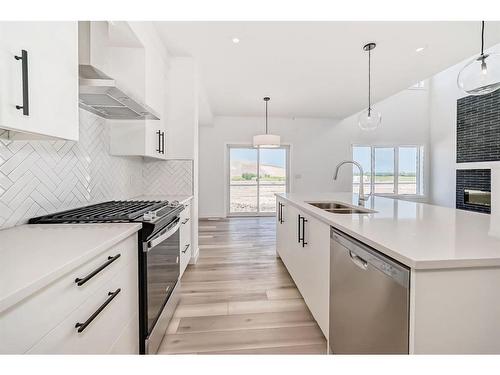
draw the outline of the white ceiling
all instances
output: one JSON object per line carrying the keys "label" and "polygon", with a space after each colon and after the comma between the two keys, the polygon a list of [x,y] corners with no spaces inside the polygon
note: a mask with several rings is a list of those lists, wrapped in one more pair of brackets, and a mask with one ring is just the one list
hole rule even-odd
{"label": "white ceiling", "polygon": [[[381,100],[477,53],[480,46],[480,22],[157,22],[156,26],[169,51],[174,55],[193,56],[199,63],[201,76],[214,115],[252,116],[264,114],[263,96],[271,96],[270,115],[297,117],[346,117],[365,107],[367,103],[367,53],[362,50],[363,44],[373,41],[378,44],[372,55],[372,84],[374,101]],[[500,43],[500,22],[486,22],[486,47]],[[426,46],[424,52],[416,53],[416,48]],[[233,36],[240,39],[239,45],[232,42]]]}

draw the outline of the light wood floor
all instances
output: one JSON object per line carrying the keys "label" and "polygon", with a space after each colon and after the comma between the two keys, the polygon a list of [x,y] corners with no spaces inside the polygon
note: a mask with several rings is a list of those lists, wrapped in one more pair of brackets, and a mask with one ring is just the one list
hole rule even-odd
{"label": "light wood floor", "polygon": [[159,354],[203,353],[210,354],[326,354],[326,340],[307,308],[301,296],[283,264],[275,255],[275,218],[234,218],[219,220],[200,220],[199,227],[200,256],[197,265],[189,265],[181,280],[181,300],[159,350]]}

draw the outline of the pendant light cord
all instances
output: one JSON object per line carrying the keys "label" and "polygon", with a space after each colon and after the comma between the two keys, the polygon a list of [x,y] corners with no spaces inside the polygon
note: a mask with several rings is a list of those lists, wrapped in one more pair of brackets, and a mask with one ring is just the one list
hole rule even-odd
{"label": "pendant light cord", "polygon": [[266,134],[268,134],[268,103],[267,99],[265,103],[266,105]]}
{"label": "pendant light cord", "polygon": [[371,114],[371,49],[367,52],[369,53],[368,66],[369,64],[368,79],[368,104],[369,102],[368,111],[368,116],[372,115]]}
{"label": "pendant light cord", "polygon": [[484,56],[484,29],[485,23],[486,22],[482,21],[482,25],[481,38],[481,56]]}

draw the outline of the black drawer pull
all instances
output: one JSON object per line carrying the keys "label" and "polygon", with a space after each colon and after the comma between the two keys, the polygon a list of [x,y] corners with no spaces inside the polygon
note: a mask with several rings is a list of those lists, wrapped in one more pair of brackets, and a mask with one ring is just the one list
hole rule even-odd
{"label": "black drawer pull", "polygon": [[76,283],[78,287],[83,285],[92,278],[115,261],[121,256],[121,254],[117,254],[117,255],[108,257],[108,261],[106,262],[98,268],[83,278],[77,278],[75,279],[75,283]]}
{"label": "black drawer pull", "polygon": [[158,136],[158,148],[156,150],[159,154],[163,153],[161,152],[162,148],[161,149],[162,144],[161,139],[161,132],[159,129],[156,133]]}
{"label": "black drawer pull", "polygon": [[304,217],[300,218],[302,219],[302,247],[306,247],[304,246],[308,244],[308,242],[305,242],[305,224],[308,220]]}
{"label": "black drawer pull", "polygon": [[22,106],[16,104],[16,109],[23,110],[23,115],[29,116],[29,97],[28,74],[28,53],[25,49],[21,51],[21,56],[13,56],[17,60],[21,60],[22,64],[22,90],[23,102]]}
{"label": "black drawer pull", "polygon": [[191,218],[187,218],[180,224],[186,224],[190,219]]}
{"label": "black drawer pull", "polygon": [[165,132],[161,132],[161,154],[165,154]]}
{"label": "black drawer pull", "polygon": [[182,250],[182,253],[187,253],[185,252],[189,249],[190,245],[189,243],[188,245],[186,245],[184,250]]}
{"label": "black drawer pull", "polygon": [[75,328],[78,328],[77,332],[80,333],[84,331],[87,327],[104,309],[120,292],[122,288],[118,288],[116,291],[112,292],[108,292],[108,294],[109,298],[89,317],[84,323],[79,323],[79,322],[75,324]]}
{"label": "black drawer pull", "polygon": [[300,215],[298,215],[298,219],[297,221],[298,225],[297,230],[297,238],[299,244],[300,242],[300,236],[301,238],[300,233]]}

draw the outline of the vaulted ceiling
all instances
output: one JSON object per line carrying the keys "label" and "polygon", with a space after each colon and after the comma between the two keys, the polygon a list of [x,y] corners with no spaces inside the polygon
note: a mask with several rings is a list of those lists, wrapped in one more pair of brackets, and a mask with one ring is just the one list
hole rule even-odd
{"label": "vaulted ceiling", "polygon": [[[417,82],[478,53],[480,46],[480,22],[331,22],[155,22],[156,26],[164,42],[172,55],[193,56],[199,63],[201,79],[214,115],[228,115],[247,116],[262,115],[264,107],[262,97],[271,96],[270,113],[275,116],[306,117],[329,117],[342,118],[354,113],[366,106],[367,96],[367,53],[361,49],[366,42],[376,42],[377,46],[372,55],[372,84],[374,101],[380,100],[406,88]],[[486,47],[500,43],[500,22],[486,22]],[[233,38],[238,38],[240,43],[234,43]]]}

